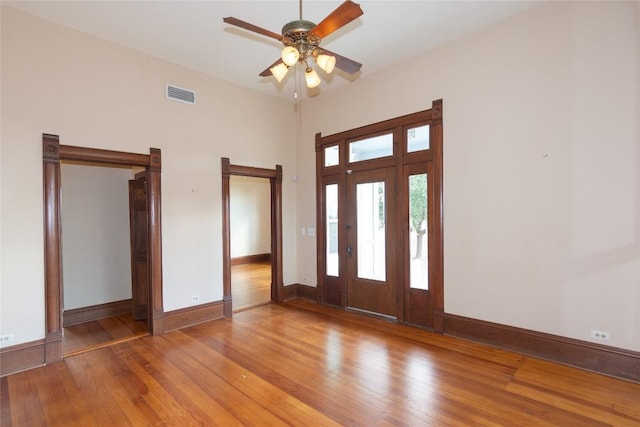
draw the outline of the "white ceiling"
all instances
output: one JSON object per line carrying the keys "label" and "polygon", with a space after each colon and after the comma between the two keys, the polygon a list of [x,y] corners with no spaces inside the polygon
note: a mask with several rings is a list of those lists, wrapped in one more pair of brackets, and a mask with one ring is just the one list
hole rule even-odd
{"label": "white ceiling", "polygon": [[[280,85],[273,77],[263,78],[257,75],[278,59],[282,45],[276,40],[223,23],[223,17],[232,16],[279,34],[285,23],[299,18],[299,4],[297,0],[213,1],[3,1],[4,4],[61,24],[165,59],[260,92],[293,100],[295,73],[290,73]],[[323,81],[316,93],[333,90],[350,81],[389,67],[437,46],[536,6],[543,1],[451,1],[403,1],[357,0],[365,14],[322,40],[321,45],[334,52],[363,63],[362,71],[352,77],[336,69],[330,77],[318,70]],[[303,0],[303,18],[318,23],[341,4],[342,0],[327,0],[321,1]]]}

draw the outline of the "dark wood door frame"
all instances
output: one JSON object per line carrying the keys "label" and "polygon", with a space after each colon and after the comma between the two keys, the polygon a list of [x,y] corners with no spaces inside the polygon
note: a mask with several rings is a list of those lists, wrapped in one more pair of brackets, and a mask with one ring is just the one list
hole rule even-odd
{"label": "dark wood door frame", "polygon": [[150,334],[159,334],[163,332],[163,315],[161,245],[161,190],[160,186],[161,160],[161,153],[159,149],[151,148],[148,155],[73,146],[61,145],[57,135],[43,134],[43,176],[44,198],[44,238],[45,252],[44,256],[45,290],[45,364],[62,360],[63,356],[62,339],[62,284],[61,205],[61,195],[60,161],[76,161],[90,164],[144,167],[147,173],[149,245],[149,301],[151,306],[148,326]]}
{"label": "dark wood door frame", "polygon": [[269,169],[235,165],[231,164],[229,158],[221,158],[222,182],[222,214],[223,272],[223,293],[224,313],[225,317],[232,317],[231,272],[230,241],[230,175],[263,178],[270,179],[271,247],[271,302],[284,302],[283,270],[282,265],[282,166],[277,164],[275,169]]}
{"label": "dark wood door frame", "polygon": [[[404,203],[403,185],[399,185],[406,179],[402,172],[408,165],[432,162],[430,206],[432,207],[433,234],[428,243],[434,247],[429,256],[429,288],[430,296],[428,300],[433,316],[427,317],[434,331],[443,333],[445,317],[444,306],[444,267],[443,256],[444,252],[443,225],[443,101],[439,99],[433,101],[430,109],[326,136],[317,133],[315,142],[316,158],[316,178],[317,264],[318,283],[316,293],[318,303],[331,305],[346,309],[347,303],[345,280],[347,274],[346,263],[341,261],[339,275],[335,277],[326,274],[326,235],[327,231],[325,223],[326,203],[324,192],[326,185],[346,186],[346,174],[362,170],[395,166],[397,173],[396,182],[399,186],[397,206],[402,207],[408,212],[408,205]],[[400,141],[404,138],[397,133],[405,133],[408,127],[429,123],[429,149],[409,153],[405,145],[394,143],[393,155],[383,158],[351,163],[347,161],[348,142],[384,133],[395,132],[394,141]],[[404,309],[408,302],[405,291],[407,286],[408,270],[400,269],[398,276],[398,296],[398,322],[413,323],[405,315],[411,312]],[[340,160],[337,164],[325,165],[325,152],[326,148],[337,148]],[[403,238],[408,227],[408,219],[397,221],[397,235]],[[339,218],[345,218],[346,212],[344,208],[347,198],[339,198]],[[346,245],[339,245],[338,252],[341,260],[346,259]],[[346,241],[346,230],[340,226],[338,233],[338,240]],[[398,245],[396,254],[403,254],[405,249],[403,245]],[[401,216],[407,218],[404,211]]]}

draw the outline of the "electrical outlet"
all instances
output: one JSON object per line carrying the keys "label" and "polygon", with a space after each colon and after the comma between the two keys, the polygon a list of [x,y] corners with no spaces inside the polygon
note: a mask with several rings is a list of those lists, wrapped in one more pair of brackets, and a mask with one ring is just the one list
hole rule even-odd
{"label": "electrical outlet", "polygon": [[591,337],[596,339],[608,341],[610,338],[610,333],[596,330],[592,330],[591,333]]}
{"label": "electrical outlet", "polygon": [[191,302],[194,303],[199,301],[200,300],[200,296],[199,295],[195,295],[191,297]]}
{"label": "electrical outlet", "polygon": [[12,334],[6,334],[8,335],[4,335],[0,336],[0,344],[4,344],[9,343],[14,341],[14,335]]}

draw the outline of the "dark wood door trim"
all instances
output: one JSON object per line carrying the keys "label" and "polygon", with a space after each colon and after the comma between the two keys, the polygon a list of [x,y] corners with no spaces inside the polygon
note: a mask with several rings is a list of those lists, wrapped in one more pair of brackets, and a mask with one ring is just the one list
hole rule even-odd
{"label": "dark wood door trim", "polygon": [[133,316],[134,320],[148,320],[150,307],[148,293],[149,283],[148,276],[149,272],[148,253],[148,226],[147,221],[148,217],[147,208],[148,203],[147,198],[147,182],[146,171],[142,172],[136,173],[134,179],[128,180],[129,194],[130,257],[131,263],[131,298],[133,310]]}
{"label": "dark wood door trim", "polygon": [[[346,308],[345,296],[346,276],[341,263],[339,278],[326,275],[326,253],[325,239],[327,231],[325,224],[326,203],[324,193],[326,185],[338,183],[339,189],[338,217],[344,221],[346,212],[343,207],[347,200],[342,195],[346,186],[345,173],[354,172],[394,166],[397,172],[398,195],[397,206],[404,209],[397,224],[398,240],[396,251],[399,255],[404,252],[405,232],[408,227],[408,206],[403,202],[407,195],[401,183],[404,179],[403,170],[407,165],[431,163],[432,197],[430,201],[433,210],[430,214],[434,227],[433,238],[428,241],[434,252],[429,261],[430,279],[428,308],[431,312],[428,318],[434,331],[442,333],[444,329],[444,272],[443,251],[444,245],[443,228],[443,101],[439,99],[433,101],[430,109],[326,136],[318,132],[315,137],[316,165],[316,189],[317,253],[317,302]],[[350,163],[347,158],[348,144],[352,141],[383,133],[394,132],[394,148],[392,156]],[[409,128],[429,124],[430,144],[428,149],[409,153],[406,146],[406,132]],[[404,269],[398,269],[397,275],[398,289],[398,322],[411,322],[405,318],[405,296],[408,279]],[[340,161],[335,165],[325,166],[325,149],[338,147]],[[340,244],[339,255],[341,260],[345,259],[345,252]],[[344,242],[344,235],[339,235],[339,240]]]}
{"label": "dark wood door trim", "polygon": [[435,226],[434,233],[434,255],[435,267],[433,277],[433,286],[429,286],[432,292],[433,306],[433,330],[440,333],[444,333],[444,315],[445,311],[444,302],[444,240],[443,233],[444,229],[443,212],[443,195],[444,191],[443,184],[443,106],[442,99],[433,101],[431,111],[432,115],[430,129],[430,141],[432,145],[433,155],[433,189],[435,194],[433,199],[434,207],[434,222]]}
{"label": "dark wood door trim", "polygon": [[222,225],[223,263],[223,291],[224,317],[232,317],[231,272],[230,241],[230,175],[243,176],[269,179],[271,198],[270,202],[271,222],[271,300],[275,302],[283,302],[285,298],[282,261],[282,166],[277,164],[275,169],[258,168],[231,164],[229,158],[221,158],[222,184]]}
{"label": "dark wood door trim", "polygon": [[161,214],[160,195],[161,150],[152,148],[149,155],[81,147],[61,145],[58,135],[43,134],[44,241],[45,247],[44,259],[45,281],[45,364],[62,360],[62,264],[60,196],[61,192],[60,161],[79,161],[84,163],[100,165],[120,165],[144,167],[147,171],[148,181],[149,248],[150,282],[149,297],[151,306],[149,324],[149,332],[155,335],[163,332],[162,266],[161,261]]}

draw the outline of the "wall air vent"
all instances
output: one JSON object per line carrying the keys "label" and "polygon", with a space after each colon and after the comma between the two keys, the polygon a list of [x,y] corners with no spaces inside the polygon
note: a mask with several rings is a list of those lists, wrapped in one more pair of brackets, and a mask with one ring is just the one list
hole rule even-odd
{"label": "wall air vent", "polygon": [[190,90],[178,87],[173,85],[167,84],[166,87],[166,95],[168,99],[170,99],[194,105],[196,101],[196,96],[195,91]]}

